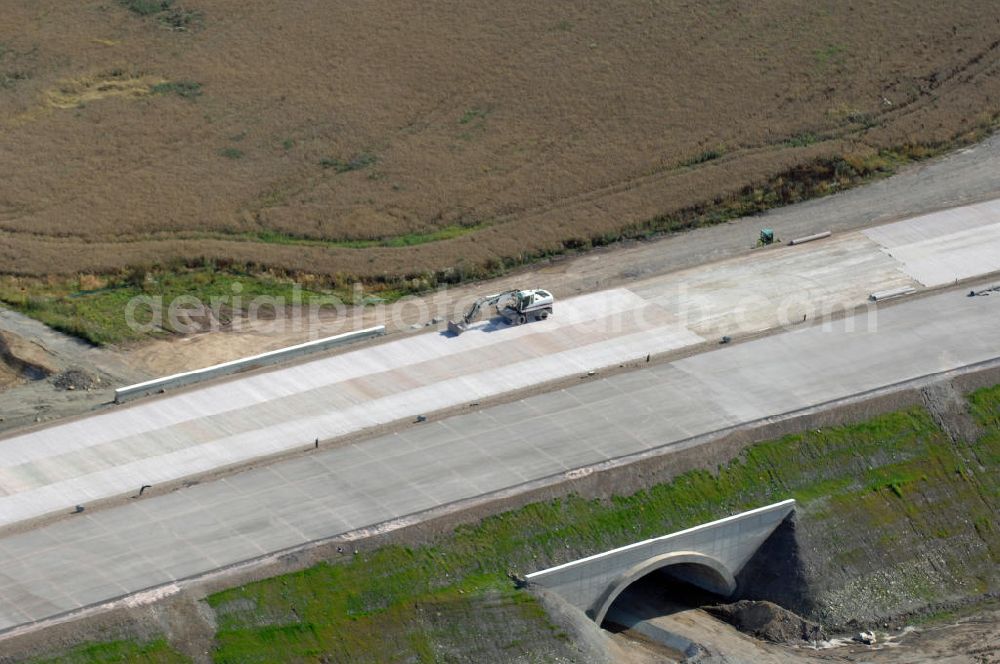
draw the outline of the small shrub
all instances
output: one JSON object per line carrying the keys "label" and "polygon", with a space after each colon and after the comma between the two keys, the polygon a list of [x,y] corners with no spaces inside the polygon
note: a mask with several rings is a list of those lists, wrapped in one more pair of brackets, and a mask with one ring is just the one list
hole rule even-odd
{"label": "small shrub", "polygon": [[830,64],[839,65],[844,63],[845,50],[843,46],[836,44],[831,44],[822,49],[817,49],[813,54],[818,65],[824,66]]}
{"label": "small shrub", "polygon": [[219,150],[219,155],[230,159],[240,159],[245,155],[241,150],[231,147],[227,147]]}
{"label": "small shrub", "polygon": [[479,108],[473,108],[465,111],[458,123],[465,125],[477,119],[484,120],[488,114],[487,110]]}
{"label": "small shrub", "polygon": [[320,159],[319,163],[322,168],[333,169],[338,173],[342,173],[364,169],[377,161],[376,157],[368,153],[361,153],[356,155],[346,162],[336,158],[327,157]]}
{"label": "small shrub", "polygon": [[161,23],[172,30],[179,31],[188,31],[200,27],[202,22],[203,16],[202,12],[177,8],[173,8],[166,11],[166,13],[159,17]]}
{"label": "small shrub", "polygon": [[173,0],[119,0],[120,4],[131,11],[141,16],[148,16],[157,14],[166,11],[171,7]]}
{"label": "small shrub", "polygon": [[721,150],[707,150],[688,160],[683,163],[684,166],[691,166],[718,159],[724,154]]}
{"label": "small shrub", "polygon": [[142,17],[157,16],[161,24],[174,31],[186,31],[200,27],[203,17],[203,13],[172,6],[175,0],[119,0],[119,4]]}
{"label": "small shrub", "polygon": [[813,132],[803,132],[792,137],[785,142],[785,145],[792,147],[806,147],[815,143],[820,140]]}
{"label": "small shrub", "polygon": [[136,289],[143,289],[146,283],[149,272],[145,267],[139,266],[133,266],[126,271],[123,277],[123,282],[129,286]]}
{"label": "small shrub", "polygon": [[27,80],[30,76],[26,73],[18,71],[14,71],[10,72],[0,72],[0,89],[9,89],[15,86],[20,81]]}
{"label": "small shrub", "polygon": [[155,94],[168,94],[172,93],[185,98],[195,98],[202,95],[202,87],[200,83],[191,81],[177,81],[175,82],[167,82],[154,85],[150,90]]}

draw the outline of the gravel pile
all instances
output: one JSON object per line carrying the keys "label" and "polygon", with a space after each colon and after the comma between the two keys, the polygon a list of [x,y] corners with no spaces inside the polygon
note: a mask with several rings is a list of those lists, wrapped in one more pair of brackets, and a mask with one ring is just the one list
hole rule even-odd
{"label": "gravel pile", "polygon": [[101,381],[99,377],[79,369],[70,369],[60,373],[53,377],[52,382],[55,387],[60,390],[90,390],[98,387]]}

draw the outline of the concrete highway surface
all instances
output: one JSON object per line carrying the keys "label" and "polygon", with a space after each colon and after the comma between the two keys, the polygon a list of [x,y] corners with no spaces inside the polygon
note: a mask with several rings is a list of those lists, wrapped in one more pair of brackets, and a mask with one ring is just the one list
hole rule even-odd
{"label": "concrete highway surface", "polygon": [[132,404],[0,440],[0,527],[107,498],[135,493],[143,484],[158,485],[308,445],[316,439],[326,440],[600,368],[704,343],[721,337],[761,331],[863,304],[872,291],[908,286],[919,288],[1000,270],[1000,202],[990,201],[793,247],[782,246],[608,290],[557,301],[553,318],[512,329],[483,322],[459,338],[449,338],[436,331],[409,336],[333,356],[251,374]]}
{"label": "concrete highway surface", "polygon": [[[875,321],[864,314],[826,325],[819,323],[643,369],[584,380],[575,386],[412,427],[360,443],[332,448],[163,495],[133,501],[121,506],[82,514],[0,540],[0,632],[312,541],[410,516],[437,507],[564,474],[572,470],[643,451],[679,449],[694,444],[691,437],[817,405],[946,370],[996,360],[1000,354],[1000,294],[970,298],[957,289],[878,309]],[[182,421],[183,409],[170,407],[169,412]],[[170,406],[169,399],[151,403]]]}

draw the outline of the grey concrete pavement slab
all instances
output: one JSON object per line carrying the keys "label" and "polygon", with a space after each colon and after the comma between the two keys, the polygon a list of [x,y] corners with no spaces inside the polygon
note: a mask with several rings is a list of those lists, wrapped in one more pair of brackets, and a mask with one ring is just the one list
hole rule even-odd
{"label": "grey concrete pavement slab", "polygon": [[61,528],[56,535],[45,529],[37,529],[19,534],[17,537],[0,539],[0,550],[3,554],[5,560],[18,559],[36,554],[43,551],[57,547],[63,541]]}
{"label": "grey concrete pavement slab", "polygon": [[407,429],[398,433],[400,454],[404,454],[421,448],[428,444],[442,444],[460,439],[465,435],[447,426],[442,421],[426,422],[420,426]]}
{"label": "grey concrete pavement slab", "polygon": [[[171,548],[169,558],[157,553],[152,546],[144,547],[143,551],[145,556],[157,563],[157,572],[174,581],[194,576],[218,567],[214,560],[210,568],[206,563],[210,558],[196,546],[186,544],[179,540],[173,538]],[[254,551],[247,550],[243,551],[236,551],[232,553],[242,553],[248,559],[256,555]],[[55,572],[60,578],[71,570],[62,569]],[[136,590],[147,587],[151,584],[137,586]],[[200,537],[206,537],[206,533],[200,533]]]}
{"label": "grey concrete pavement slab", "polygon": [[484,458],[488,460],[486,464],[479,469],[475,476],[476,485],[480,487],[489,487],[483,491],[492,491],[521,484],[528,480],[527,476],[518,471],[516,464],[513,464],[494,453],[483,452]]}
{"label": "grey concrete pavement slab", "polygon": [[59,589],[79,606],[86,606],[105,601],[110,598],[128,594],[128,590],[119,584],[112,574],[104,572],[101,568],[91,566],[86,573],[77,575],[71,579],[66,579]]}
{"label": "grey concrete pavement slab", "polygon": [[56,587],[42,583],[33,585],[33,592],[20,592],[16,591],[5,594],[3,602],[0,606],[0,620],[19,621],[7,624],[20,624],[34,620],[37,615],[56,615],[80,607],[75,601],[59,591]]}
{"label": "grey concrete pavement slab", "polygon": [[552,412],[563,411],[582,406],[583,402],[571,391],[564,389],[560,389],[553,391],[535,395],[529,400],[524,400],[524,404],[529,411],[536,415],[545,415]]}
{"label": "grey concrete pavement slab", "polygon": [[[313,502],[306,505],[299,505],[291,509],[275,510],[276,517],[283,523],[301,535],[297,543],[325,538],[332,532],[342,532],[348,529],[347,524],[337,517],[334,513],[323,506]],[[280,547],[267,546],[259,535],[255,535],[255,540],[259,545],[268,550],[276,550]]]}
{"label": "grey concrete pavement slab", "polygon": [[937,286],[949,284],[955,281],[1000,270],[1000,201],[992,200],[964,207],[949,209],[865,230],[864,234],[880,244],[884,252],[903,265],[902,270],[925,286]]}
{"label": "grey concrete pavement slab", "polygon": [[[269,552],[262,547],[257,545],[254,538],[234,533],[229,533],[212,538],[197,542],[195,550],[199,557],[212,560],[214,564],[211,569],[222,567],[239,561],[253,558]],[[285,548],[288,544],[284,544],[281,548]]]}
{"label": "grey concrete pavement slab", "polygon": [[[329,476],[329,469],[325,466],[315,460],[315,455],[309,455],[295,459],[289,460],[290,462],[271,469],[288,483],[300,483],[315,479],[321,480]],[[231,490],[237,490],[234,486]]]}
{"label": "grey concrete pavement slab", "polygon": [[616,382],[598,376],[581,379],[580,383],[569,388],[578,400],[589,405],[611,398],[616,395],[621,393]]}
{"label": "grey concrete pavement slab", "polygon": [[410,497],[402,493],[398,497],[403,508],[398,515],[406,515],[425,510],[437,505],[446,504],[460,500],[471,495],[477,495],[490,491],[488,483],[484,478],[477,475],[464,476],[456,472],[442,473],[434,482],[423,482],[417,485],[422,495],[429,498],[418,498],[414,500]]}
{"label": "grey concrete pavement slab", "polygon": [[502,423],[485,410],[479,410],[455,416],[443,420],[442,423],[449,430],[456,433],[462,438],[479,433],[497,431],[502,427]]}

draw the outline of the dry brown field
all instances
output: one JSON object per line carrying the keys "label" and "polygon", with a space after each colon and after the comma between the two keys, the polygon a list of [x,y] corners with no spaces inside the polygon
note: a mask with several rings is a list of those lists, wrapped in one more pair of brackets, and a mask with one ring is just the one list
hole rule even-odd
{"label": "dry brown field", "polygon": [[995,0],[765,0],[473,2],[178,0],[162,11],[154,0],[3,0],[0,31],[0,273],[30,275],[112,271],[126,266],[205,258],[231,260],[312,273],[368,276],[411,274],[574,246],[753,185],[800,165],[841,155],[860,161],[885,148],[940,144],[989,123],[1000,109],[1000,9]]}

